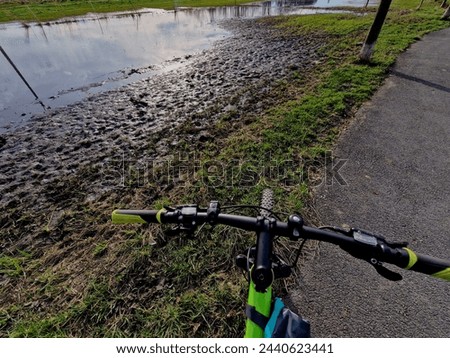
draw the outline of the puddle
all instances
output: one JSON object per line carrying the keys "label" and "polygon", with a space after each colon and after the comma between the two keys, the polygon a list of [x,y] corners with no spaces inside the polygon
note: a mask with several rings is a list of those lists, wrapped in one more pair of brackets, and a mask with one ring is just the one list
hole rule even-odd
{"label": "puddle", "polygon": [[[191,55],[208,48],[216,41],[230,35],[218,25],[222,20],[234,18],[253,18],[286,14],[307,14],[328,11],[310,7],[364,6],[367,0],[322,0],[312,1],[269,1],[250,5],[195,9],[178,9],[174,11],[154,10],[148,9],[137,12],[102,15],[91,14],[87,16],[42,24],[34,23],[27,25],[18,23],[0,24],[0,44],[11,60],[19,70],[45,106],[54,108],[68,105],[93,94],[122,86],[144,77],[180,66],[187,62]],[[4,56],[0,53],[0,132],[17,127],[25,123],[33,114],[43,113],[43,108]]]}

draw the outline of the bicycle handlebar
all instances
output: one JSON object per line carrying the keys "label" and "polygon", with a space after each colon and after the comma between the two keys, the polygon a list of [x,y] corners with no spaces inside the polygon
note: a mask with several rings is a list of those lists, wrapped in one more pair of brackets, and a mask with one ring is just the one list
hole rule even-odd
{"label": "bicycle handlebar", "polygon": [[[355,229],[345,232],[330,231],[323,228],[315,228],[304,225],[301,217],[295,214],[290,216],[287,222],[278,221],[272,218],[254,217],[219,213],[217,202],[212,202],[207,210],[200,209],[195,205],[187,205],[178,207],[174,209],[148,210],[115,210],[112,214],[112,221],[117,224],[134,223],[144,223],[177,224],[186,229],[192,229],[207,222],[212,225],[222,224],[248,231],[256,232],[260,234],[269,232],[273,236],[281,236],[296,240],[300,238],[328,242],[339,246],[353,256],[371,263],[382,276],[392,280],[402,279],[400,275],[385,268],[382,263],[393,264],[403,269],[415,271],[448,281],[450,281],[450,262],[417,253],[406,247],[407,243],[396,244],[387,242],[384,238],[365,231]],[[256,281],[256,277],[251,276]]]}

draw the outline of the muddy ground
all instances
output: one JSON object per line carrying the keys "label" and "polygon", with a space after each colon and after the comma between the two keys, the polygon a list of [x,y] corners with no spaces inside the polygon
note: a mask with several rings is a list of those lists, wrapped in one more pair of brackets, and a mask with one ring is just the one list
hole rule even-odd
{"label": "muddy ground", "polygon": [[[211,49],[174,61],[183,64],[176,69],[156,75],[119,89],[92,97],[68,107],[53,110],[30,121],[25,127],[1,135],[0,148],[0,245],[3,257],[20,257],[19,268],[5,264],[0,274],[0,283],[3,288],[0,298],[0,307],[6,308],[12,304],[29,305],[43,309],[43,303],[32,294],[29,286],[36,284],[36,272],[61,270],[67,273],[65,278],[73,287],[71,293],[75,296],[80,293],[87,274],[94,273],[98,266],[86,252],[92,253],[92,243],[101,239],[114,237],[115,233],[107,224],[113,205],[150,204],[173,187],[173,182],[156,182],[154,176],[140,174],[138,168],[145,168],[147,174],[155,161],[161,161],[182,151],[207,150],[209,144],[227,136],[253,118],[262,114],[273,105],[290,99],[290,95],[279,90],[283,83],[308,72],[320,63],[324,39],[289,35],[275,28],[276,20],[262,20],[233,20],[222,24],[233,32],[232,36],[217,43]],[[76,214],[80,210],[93,215],[90,223],[80,221]],[[144,187],[145,198],[136,199],[133,187]],[[35,267],[26,264],[29,257]]]}
{"label": "muddy ground", "polygon": [[[189,124],[188,140],[212,141],[207,132],[208,126],[219,119],[233,122],[247,113],[254,115],[261,114],[273,102],[271,92],[277,84],[309,69],[320,61],[319,50],[324,43],[319,39],[286,36],[265,22],[232,20],[222,25],[234,31],[234,36],[219,42],[210,50],[185,58],[172,60],[185,64],[176,70],[160,74],[114,91],[95,96],[66,108],[53,110],[46,114],[33,119],[28,125],[14,132],[3,134],[1,141],[1,194],[0,203],[3,207],[16,207],[22,205],[36,209],[44,209],[46,200],[41,197],[58,178],[72,175],[83,167],[104,163],[109,159],[124,155],[129,159],[145,158],[151,159],[153,153],[163,157],[178,140],[173,136],[182,124]],[[86,194],[91,200],[103,185],[91,181],[92,192]]]}

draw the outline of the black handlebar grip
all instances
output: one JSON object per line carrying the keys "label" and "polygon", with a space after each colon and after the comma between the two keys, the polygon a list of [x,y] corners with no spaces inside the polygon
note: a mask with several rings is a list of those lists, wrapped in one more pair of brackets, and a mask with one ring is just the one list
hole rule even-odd
{"label": "black handlebar grip", "polygon": [[412,250],[408,248],[403,248],[402,251],[406,254],[407,260],[404,264],[399,266],[405,269],[423,273],[438,278],[448,281],[450,281],[450,263],[443,260],[439,259],[426,255],[416,253]]}

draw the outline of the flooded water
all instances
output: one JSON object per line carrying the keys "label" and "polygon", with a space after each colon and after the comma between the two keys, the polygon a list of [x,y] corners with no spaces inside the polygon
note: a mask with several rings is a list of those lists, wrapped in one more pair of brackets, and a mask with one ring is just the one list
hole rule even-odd
{"label": "flooded water", "polygon": [[[55,108],[73,103],[89,95],[121,86],[147,76],[182,65],[193,54],[209,47],[215,41],[226,37],[230,34],[218,25],[223,19],[238,18],[252,18],[285,14],[308,14],[322,11],[310,7],[364,6],[367,0],[309,0],[297,1],[269,1],[256,4],[203,9],[178,9],[174,11],[154,10],[148,9],[133,13],[93,15],[47,23],[34,23],[27,25],[18,23],[0,24],[0,45],[6,55],[0,53],[0,132],[19,126],[24,123],[33,115],[43,112],[42,102],[45,107]],[[16,72],[11,61],[40,99],[40,103]]]}

